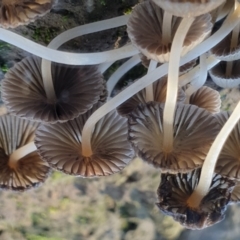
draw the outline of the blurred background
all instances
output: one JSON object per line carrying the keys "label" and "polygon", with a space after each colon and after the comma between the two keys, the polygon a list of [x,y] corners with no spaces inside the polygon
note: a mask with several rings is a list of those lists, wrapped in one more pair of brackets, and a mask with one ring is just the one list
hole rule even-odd
{"label": "blurred background", "polygon": [[[0,240],[93,240],[97,239],[110,240],[134,240],[201,240],[205,239],[212,240],[240,239],[240,209],[238,205],[229,206],[225,220],[218,224],[205,230],[197,231],[186,230],[177,223],[170,217],[163,215],[154,204],[158,201],[156,193],[160,179],[160,172],[137,158],[119,174],[103,178],[85,179],[65,175],[60,172],[54,172],[44,185],[37,189],[22,193],[0,191]],[[131,13],[134,5],[141,1],[133,0],[59,0],[50,13],[27,26],[22,26],[12,30],[40,44],[46,45],[61,32],[76,26]],[[93,52],[104,51],[120,47],[129,42],[125,26],[120,28],[108,30],[80,37],[65,44],[62,48],[64,50],[78,52]],[[29,54],[0,40],[0,79],[2,79],[9,68]],[[211,86],[220,91],[223,102],[222,109],[227,110],[233,109],[240,96],[238,88],[227,90],[223,90],[208,82]],[[116,92],[130,82],[143,75],[147,71],[139,64],[125,76],[117,87]],[[105,74],[106,79],[114,72],[122,61],[118,61]]]}

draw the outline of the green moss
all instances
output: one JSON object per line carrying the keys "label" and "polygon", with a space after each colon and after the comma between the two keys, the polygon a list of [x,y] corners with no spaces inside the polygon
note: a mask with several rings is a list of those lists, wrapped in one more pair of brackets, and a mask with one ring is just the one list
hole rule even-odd
{"label": "green moss", "polygon": [[37,235],[28,235],[26,236],[27,240],[65,240],[62,238],[48,237],[41,236]]}

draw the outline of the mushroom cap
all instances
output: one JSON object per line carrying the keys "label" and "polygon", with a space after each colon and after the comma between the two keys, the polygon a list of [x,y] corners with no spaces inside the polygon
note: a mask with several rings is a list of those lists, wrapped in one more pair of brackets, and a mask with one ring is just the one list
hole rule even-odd
{"label": "mushroom cap", "polygon": [[133,158],[135,154],[130,144],[127,139],[127,119],[122,117],[115,111],[110,112],[95,125],[91,140],[91,144],[93,153],[89,158],[82,155],[82,143],[81,145],[82,131],[83,127],[86,121],[99,105],[95,104],[93,108],[86,113],[75,119],[62,124],[58,123],[53,125],[41,125],[38,129],[36,133],[35,143],[42,158],[49,163],[50,166],[67,174],[78,176],[86,177],[107,176],[121,171]]}
{"label": "mushroom cap", "polygon": [[238,60],[240,57],[240,39],[238,34],[238,37],[237,46],[231,48],[231,44],[232,32],[230,32],[227,36],[211,49],[210,52],[214,57],[223,61],[231,61]]}
{"label": "mushroom cap", "polygon": [[28,57],[18,63],[6,73],[2,83],[2,97],[10,113],[19,117],[40,122],[50,122],[48,123],[64,122],[75,118],[84,113],[100,100],[104,100],[104,85],[106,85],[101,74],[96,66],[69,66],[60,64],[52,63],[52,73],[54,88],[56,96],[56,101],[49,101],[46,95],[41,74],[41,59],[36,57]]}
{"label": "mushroom cap", "polygon": [[51,172],[51,170],[47,163],[42,160],[36,151],[33,152],[18,160],[15,167],[10,167],[8,163],[10,155],[17,149],[33,141],[35,135],[35,131],[39,124],[24,119],[20,119],[10,115],[6,115],[0,117],[0,188],[5,189],[9,189],[17,191],[22,191],[27,190],[33,187],[37,187],[44,182]]}
{"label": "mushroom cap", "polygon": [[[162,42],[162,28],[164,11],[151,2],[143,2],[135,7],[133,12],[129,19],[127,25],[127,29],[128,35],[131,40],[132,44],[138,48],[147,58],[152,59],[156,61],[162,62],[168,62],[169,60],[171,45],[171,43],[164,45]],[[210,34],[212,26],[210,14],[206,14],[196,18],[190,28],[187,34],[183,44],[181,55],[182,56],[192,49],[201,42]],[[173,17],[172,24],[172,37],[173,37],[182,19],[178,17]]]}
{"label": "mushroom cap", "polygon": [[158,168],[161,168],[161,172],[170,172],[174,173],[181,172],[187,172],[196,168],[201,167],[211,145],[219,131],[220,127],[212,114],[201,108],[199,108],[193,105],[181,104],[177,104],[174,120],[174,133],[173,148],[171,152],[164,151],[163,146],[163,113],[164,105],[154,102],[150,102],[145,105],[141,104],[131,113],[129,115],[129,139],[136,150],[139,157]]}
{"label": "mushroom cap", "polygon": [[238,61],[233,61],[233,65],[231,75],[231,77],[226,77],[226,66],[227,62],[221,61],[210,70],[209,73],[213,81],[219,86],[223,88],[232,88],[237,87],[240,83],[240,74],[239,70],[240,64],[240,60],[236,60]]}
{"label": "mushroom cap", "polygon": [[[117,108],[119,114],[125,116],[131,112],[141,103],[146,103],[146,91],[144,88],[143,90],[134,95],[134,96],[126,101]],[[161,103],[165,103],[166,99],[167,87],[167,78],[165,77],[163,77],[153,83],[154,99],[154,101]],[[186,96],[182,88],[179,88],[178,92],[178,96],[177,101],[180,102],[184,102],[186,97]]]}
{"label": "mushroom cap", "polygon": [[214,90],[209,87],[205,86],[203,86],[190,96],[189,103],[195,105],[208,111],[214,114],[220,112],[221,104],[221,100],[219,92]]}
{"label": "mushroom cap", "polygon": [[[225,177],[236,180],[240,181],[240,157],[239,159],[240,153],[240,123],[238,122],[228,137],[224,145],[218,158],[215,170],[215,172]],[[230,115],[230,113],[226,112],[222,112],[220,113],[215,115],[215,116],[222,128],[224,124],[225,124],[228,119]]]}
{"label": "mushroom cap", "polygon": [[218,7],[226,1],[227,0],[209,0],[205,1],[201,0],[151,0],[166,11],[176,16],[183,17],[195,17],[209,12],[213,10]]}
{"label": "mushroom cap", "polygon": [[173,217],[177,221],[185,227],[191,229],[200,229],[208,227],[224,219],[226,209],[230,199],[231,193],[235,184],[234,181],[229,180],[217,174],[213,177],[212,182],[210,189],[208,193],[202,200],[198,208],[192,208],[188,205],[187,201],[196,187],[198,183],[200,176],[201,169],[198,169],[193,171],[186,174],[171,174],[167,173],[161,175],[161,182],[157,191],[159,202],[157,205],[162,212]]}
{"label": "mushroom cap", "polygon": [[20,25],[27,24],[30,22],[35,21],[35,20],[38,16],[42,16],[49,12],[54,3],[55,0],[33,0],[29,1],[21,0],[1,0],[0,7],[0,27],[5,28],[14,28]]}

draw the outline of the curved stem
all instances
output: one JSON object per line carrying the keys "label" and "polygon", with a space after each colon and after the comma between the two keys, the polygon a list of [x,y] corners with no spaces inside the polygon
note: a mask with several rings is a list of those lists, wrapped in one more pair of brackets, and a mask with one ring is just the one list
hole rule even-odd
{"label": "curved stem", "polygon": [[213,176],[216,163],[219,155],[223,147],[223,146],[234,127],[238,122],[240,118],[240,100],[239,102],[231,115],[228,120],[223,127],[213,143],[211,147],[203,164],[200,179],[198,184],[194,191],[188,200],[188,204],[192,207],[198,207],[200,203],[204,197],[208,192],[211,185],[212,180],[212,176]]}
{"label": "curved stem", "polygon": [[[146,102],[153,101],[154,101],[154,97],[153,84],[149,84],[146,88]],[[151,60],[148,68],[148,72],[146,73],[149,73],[154,70],[157,66],[158,62],[154,60]]]}
{"label": "curved stem", "polygon": [[167,45],[172,42],[172,35],[171,37],[172,29],[172,19],[173,15],[171,13],[164,11],[163,19],[162,30],[162,43],[163,45]]}
{"label": "curved stem", "polygon": [[8,165],[12,168],[14,168],[16,165],[17,161],[24,157],[32,152],[36,151],[37,148],[36,147],[34,143],[35,142],[31,142],[21,147],[16,150],[10,155]]}
{"label": "curved stem", "polygon": [[[56,50],[43,46],[25,38],[17,34],[5,29],[0,28],[0,39],[18,47],[28,52],[40,57],[54,62],[66,64],[71,65],[88,65],[97,64],[105,62],[114,61],[132,56],[139,52],[136,48],[131,45],[128,45],[121,48],[103,52],[95,53],[73,53]],[[129,15],[122,16],[94,23],[84,25],[67,31],[59,35],[52,43],[55,46],[61,46],[63,41],[65,42],[80,35],[81,35],[93,32],[94,29],[98,29],[99,31],[121,26],[126,25],[129,18]],[[81,34],[78,33],[81,31]]]}
{"label": "curved stem", "polygon": [[106,62],[101,64],[100,63],[98,68],[101,73],[103,73],[116,61],[110,61],[112,62]]}
{"label": "curved stem", "polygon": [[179,69],[180,59],[183,43],[187,33],[193,22],[195,18],[183,18],[178,28],[174,37],[171,49],[170,55],[168,75],[167,89],[167,93],[163,116],[163,132],[164,136],[163,141],[163,147],[167,153],[172,150],[173,142],[173,127],[174,115],[177,99],[178,87]]}
{"label": "curved stem", "polygon": [[109,97],[110,97],[115,86],[121,77],[127,72],[141,61],[141,60],[138,53],[137,55],[134,56],[121,65],[110,77],[107,82],[107,86]]}

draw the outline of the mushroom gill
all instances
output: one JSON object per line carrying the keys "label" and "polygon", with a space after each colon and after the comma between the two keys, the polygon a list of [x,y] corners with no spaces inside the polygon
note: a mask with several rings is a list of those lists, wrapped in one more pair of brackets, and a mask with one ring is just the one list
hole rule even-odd
{"label": "mushroom gill", "polygon": [[67,174],[78,176],[86,177],[107,176],[121,171],[133,158],[135,154],[130,144],[127,139],[127,119],[118,115],[116,111],[114,111],[108,114],[97,123],[92,134],[91,141],[92,151],[92,155],[88,156],[84,155],[82,147],[82,130],[85,123],[89,117],[100,105],[96,104],[91,110],[75,119],[67,122],[48,125],[41,125],[38,129],[36,133],[35,143],[42,158],[49,163],[50,166]]}
{"label": "mushroom gill", "polygon": [[159,201],[157,205],[162,212],[173,217],[178,222],[185,227],[193,230],[198,229],[202,229],[210,226],[218,222],[223,220],[225,216],[225,212],[231,196],[231,193],[235,184],[234,181],[229,180],[217,174],[215,174],[212,180],[211,186],[208,193],[202,200],[200,204],[197,208],[193,208],[189,206],[187,201],[189,197],[194,190],[199,180],[201,169],[198,169],[191,172],[184,174],[179,173],[177,174],[171,174],[167,173],[161,175],[161,182],[157,191]]}
{"label": "mushroom gill", "polygon": [[56,99],[48,99],[44,86],[43,79],[41,73],[41,59],[36,57],[28,57],[18,63],[6,73],[5,77],[2,83],[2,97],[10,113],[19,117],[40,122],[46,122],[50,123],[63,122],[73,119],[84,113],[100,100],[100,101],[104,100],[104,89],[106,86],[102,76],[97,67],[93,66],[71,66],[53,63],[52,68],[53,83]]}
{"label": "mushroom gill", "polygon": [[160,104],[155,102],[150,102],[145,105],[141,104],[131,113],[129,115],[129,139],[136,150],[139,157],[165,172],[177,173],[178,172],[186,172],[202,166],[203,162],[212,143],[219,131],[220,127],[213,115],[206,111],[193,105],[181,104],[177,104],[174,120],[174,132],[173,145],[171,151],[168,149],[164,149],[163,140],[164,142],[163,125],[163,112],[164,104]]}
{"label": "mushroom gill", "polygon": [[23,24],[27,24],[30,22],[34,21],[38,16],[42,16],[49,12],[55,1],[56,0],[33,0],[29,1],[23,0],[1,0],[0,3],[0,27],[5,28],[14,28],[18,26]]}
{"label": "mushroom gill", "polygon": [[41,159],[37,153],[36,150],[19,159],[16,159],[12,156],[16,150],[20,148],[25,146],[33,141],[35,135],[35,131],[39,124],[26,120],[17,118],[13,116],[9,115],[5,115],[0,117],[0,188],[13,190],[18,191],[23,191],[38,186],[45,181],[51,172],[51,170],[47,163],[41,160]]}

